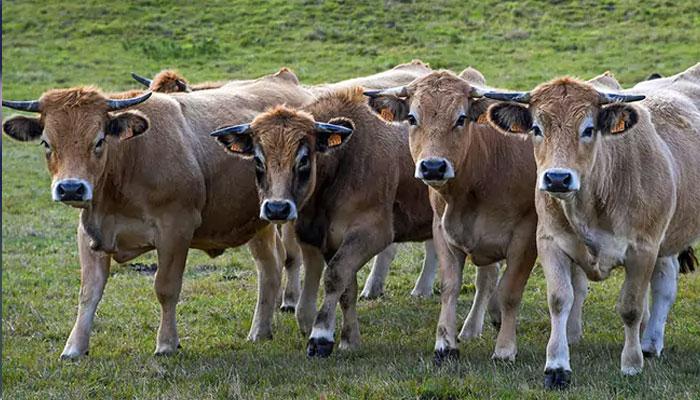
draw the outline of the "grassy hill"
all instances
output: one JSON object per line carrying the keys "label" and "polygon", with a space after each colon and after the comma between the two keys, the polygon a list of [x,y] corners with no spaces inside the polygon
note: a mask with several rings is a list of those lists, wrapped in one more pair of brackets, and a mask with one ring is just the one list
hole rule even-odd
{"label": "grassy hill", "polygon": [[[482,338],[461,345],[461,362],[446,368],[436,369],[431,362],[439,299],[413,300],[408,295],[420,267],[421,245],[404,246],[390,274],[386,297],[359,305],[363,347],[355,353],[337,353],[329,360],[307,360],[304,354],[306,339],[299,335],[292,315],[275,315],[275,340],[253,344],[245,341],[254,306],[256,277],[251,257],[244,247],[213,260],[194,250],[190,255],[179,309],[179,329],[184,350],[174,357],[152,357],[159,312],[153,289],[153,277],[126,265],[114,265],[94,327],[89,357],[76,363],[57,360],[74,320],[80,281],[75,238],[77,211],[50,202],[49,181],[40,147],[2,139],[3,385],[5,398],[320,398],[527,398],[560,397],[540,390],[549,322],[542,271],[536,269],[526,291],[519,327],[519,359],[512,365],[491,362],[495,329],[487,327]],[[626,86],[654,72],[672,74],[700,61],[700,4],[696,1],[557,1],[363,1],[349,2],[293,1],[179,2],[150,0],[135,4],[111,1],[6,1],[2,2],[3,96],[9,99],[37,98],[45,89],[93,83],[111,91],[136,87],[128,72],[152,74],[166,67],[176,67],[193,81],[257,77],[288,65],[307,84],[333,81],[373,73],[419,57],[435,68],[462,69],[470,64],[482,71],[492,85],[524,90],[562,73],[587,78],[609,69]],[[668,322],[664,357],[647,362],[642,376],[623,379],[618,370],[623,337],[622,323],[614,310],[622,275],[620,271],[604,283],[593,284],[584,311],[584,341],[571,349],[575,383],[565,398],[694,398],[700,393],[700,281],[698,274],[681,277],[678,300]],[[465,318],[473,295],[473,268],[467,266],[458,316]],[[154,254],[139,259],[139,263],[155,262]]]}

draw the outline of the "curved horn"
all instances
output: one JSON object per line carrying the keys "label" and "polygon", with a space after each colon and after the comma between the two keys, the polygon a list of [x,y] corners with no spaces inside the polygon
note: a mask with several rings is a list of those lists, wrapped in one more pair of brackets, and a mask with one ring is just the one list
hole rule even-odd
{"label": "curved horn", "polygon": [[471,86],[471,90],[469,96],[474,98],[478,98],[482,97],[488,92],[487,89],[481,88],[477,86]]}
{"label": "curved horn", "polygon": [[132,72],[131,74],[132,78],[143,85],[147,87],[150,87],[152,80],[138,75],[136,73]]}
{"label": "curved horn", "polygon": [[531,96],[529,92],[487,92],[482,94],[484,95],[482,96],[496,100],[505,101],[510,101],[528,104]]}
{"label": "curved horn", "polygon": [[125,108],[133,106],[141,103],[147,100],[153,93],[149,91],[144,94],[136,97],[125,99],[108,99],[107,102],[110,111],[114,111]]}
{"label": "curved horn", "polygon": [[409,93],[408,89],[405,85],[396,87],[378,90],[368,90],[363,92],[364,95],[371,98],[375,98],[384,95],[391,95],[399,97],[408,97]]}
{"label": "curved horn", "polygon": [[5,107],[11,108],[16,110],[34,112],[40,112],[41,110],[40,102],[38,100],[26,101],[16,101],[2,100],[2,105]]}
{"label": "curved horn", "polygon": [[230,134],[244,134],[250,130],[251,124],[247,123],[248,124],[233,125],[220,128],[210,133],[210,136],[214,137],[218,137],[223,136]]}
{"label": "curved horn", "polygon": [[339,125],[332,124],[319,122],[315,122],[315,126],[317,131],[331,133],[348,134],[352,133],[352,129]]}
{"label": "curved horn", "polygon": [[602,105],[611,103],[616,102],[632,102],[639,101],[645,99],[645,95],[631,95],[617,94],[598,92],[600,99],[600,104]]}

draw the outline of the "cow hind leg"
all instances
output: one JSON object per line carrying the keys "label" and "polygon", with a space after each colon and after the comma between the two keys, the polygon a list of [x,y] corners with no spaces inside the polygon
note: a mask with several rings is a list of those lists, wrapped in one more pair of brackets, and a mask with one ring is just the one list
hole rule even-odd
{"label": "cow hind leg", "polygon": [[341,340],[339,346],[339,350],[353,350],[359,347],[360,343],[360,333],[356,307],[357,299],[357,278],[355,273],[350,280],[348,287],[340,298],[340,304],[343,316],[343,326],[341,332]]}
{"label": "cow hind leg", "polygon": [[433,287],[438,267],[438,259],[433,240],[426,240],[424,244],[425,253],[421,272],[410,295],[416,297],[430,297],[433,292]]}
{"label": "cow hind leg", "polygon": [[489,301],[496,289],[498,281],[499,267],[498,262],[487,266],[477,267],[475,283],[476,291],[472,306],[458,337],[461,340],[468,340],[480,336],[482,332],[485,313]]}
{"label": "cow hind leg", "polygon": [[188,251],[188,244],[178,246],[168,246],[158,247],[158,268],[155,278],[155,289],[156,295],[161,306],[161,318],[157,336],[155,355],[167,355],[176,352],[180,345],[176,325],[176,307],[179,297],[182,285],[182,279]]}
{"label": "cow hind leg", "polygon": [[81,271],[81,282],[77,318],[61,355],[61,359],[73,359],[88,354],[90,334],[95,313],[102,296],[108,278],[111,258],[107,254],[91,250],[89,246],[89,239],[81,224],[78,228],[77,238]]}
{"label": "cow hind leg", "polygon": [[255,261],[258,272],[258,293],[256,306],[250,331],[248,335],[248,340],[254,341],[272,339],[272,322],[275,309],[277,305],[277,298],[281,284],[281,254],[278,250],[280,244],[278,235],[274,226],[270,225],[256,234],[254,238],[248,244]]}
{"label": "cow hind leg", "polygon": [[390,266],[396,256],[398,249],[398,245],[394,243],[386,247],[382,252],[375,256],[371,271],[366,280],[363,290],[359,296],[363,299],[374,299],[383,295],[385,286],[386,278],[388,274]]}
{"label": "cow hind leg", "polygon": [[653,274],[651,280],[651,287],[652,303],[650,317],[643,332],[641,344],[643,355],[649,357],[660,356],[663,350],[665,325],[670,309],[675,301],[678,281],[678,273],[680,266],[676,257],[664,257],[657,259]]}

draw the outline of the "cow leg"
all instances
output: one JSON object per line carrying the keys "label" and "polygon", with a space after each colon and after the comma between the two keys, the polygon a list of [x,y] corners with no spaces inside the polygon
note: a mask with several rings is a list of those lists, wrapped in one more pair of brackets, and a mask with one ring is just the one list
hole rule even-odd
{"label": "cow leg", "polygon": [[570,383],[571,370],[567,334],[567,323],[574,300],[574,290],[572,284],[571,270],[572,264],[568,256],[556,245],[551,237],[545,237],[537,239],[537,247],[547,284],[547,295],[551,324],[550,336],[547,347],[544,384],[546,389],[566,389]]}
{"label": "cow leg", "polygon": [[341,332],[341,340],[339,346],[339,350],[353,350],[359,347],[360,343],[360,339],[359,322],[357,316],[356,306],[357,300],[357,289],[358,289],[356,272],[351,278],[347,288],[340,298],[340,304],[343,316],[343,326]]}
{"label": "cow leg", "polygon": [[61,355],[61,359],[75,359],[88,353],[90,333],[97,306],[101,299],[109,274],[111,257],[105,253],[93,251],[89,246],[90,240],[81,224],[79,224],[77,234],[78,249],[81,268],[81,282],[77,318]]}
{"label": "cow leg", "polygon": [[527,221],[519,226],[513,235],[514,239],[509,247],[506,260],[507,266],[499,283],[498,293],[501,310],[501,324],[492,359],[514,361],[517,354],[516,330],[517,326],[517,315],[527,281],[534,266],[537,255],[537,251],[533,234],[534,221]]}
{"label": "cow leg", "polygon": [[398,250],[398,244],[392,243],[374,258],[374,262],[370,273],[366,280],[363,290],[359,297],[366,299],[374,299],[379,297],[383,294],[386,278],[388,274],[390,266],[395,257]]}
{"label": "cow leg", "polygon": [[569,345],[577,343],[581,340],[583,331],[583,325],[582,318],[583,306],[588,290],[588,280],[583,270],[576,265],[572,263],[572,284],[574,292],[574,300],[567,324],[567,336]]}
{"label": "cow leg", "polygon": [[656,252],[637,251],[630,254],[625,265],[626,271],[625,277],[617,307],[624,324],[625,336],[625,342],[621,356],[621,370],[624,375],[636,375],[642,371],[644,360],[640,340],[640,328],[643,310],[644,297],[647,293],[656,258]]}
{"label": "cow leg", "polygon": [[426,240],[424,244],[425,253],[421,272],[410,295],[416,297],[430,297],[433,292],[433,286],[438,267],[438,259],[433,240]]}
{"label": "cow leg", "polygon": [[323,256],[317,248],[307,245],[302,244],[301,247],[303,257],[304,273],[304,282],[297,308],[295,312],[298,326],[303,335],[307,336],[310,334],[317,311],[316,307],[320,282],[325,264]]}
{"label": "cow leg", "polygon": [[496,289],[498,281],[499,267],[498,262],[487,266],[477,267],[475,283],[476,291],[472,306],[463,326],[458,338],[461,340],[468,340],[480,336],[482,332],[485,313],[489,301]]}
{"label": "cow leg", "polygon": [[444,237],[439,217],[435,217],[433,224],[433,239],[440,264],[441,278],[441,308],[436,333],[436,339],[434,353],[434,362],[439,366],[443,361],[458,358],[459,354],[456,339],[456,315],[458,298],[461,287],[463,266],[467,255],[459,249],[449,246]]}
{"label": "cow leg", "polygon": [[340,246],[328,264],[324,278],[325,292],[322,306],[316,317],[307,348],[307,355],[311,357],[326,357],[331,354],[334,343],[335,319],[335,310],[341,296],[349,286],[354,275],[369,259],[391,243],[391,234],[385,227],[386,219],[372,215],[367,215],[367,221],[373,221],[357,229],[353,229],[346,233]]}
{"label": "cow leg", "polygon": [[[156,355],[165,355],[175,353],[180,346],[176,325],[176,307],[181,289],[184,270],[191,236],[189,238],[177,237],[170,237],[157,244],[158,262],[158,267],[155,277],[155,290],[157,298],[161,306],[161,318],[157,336],[157,340],[155,352]],[[166,229],[160,232],[168,232]],[[175,234],[172,236],[180,236]]]}
{"label": "cow leg", "polygon": [[[497,290],[493,291],[487,305],[487,309],[491,323],[495,327],[497,331],[500,331],[501,323],[501,318],[500,303],[498,294],[498,288],[500,285],[500,277],[497,273],[496,280],[496,288]],[[495,265],[497,265],[500,272],[500,263]]]}
{"label": "cow leg", "polygon": [[287,223],[282,226],[282,240],[286,252],[286,256],[284,264],[284,270],[286,274],[286,283],[282,300],[281,311],[284,312],[294,313],[300,295],[301,287],[300,272],[302,260],[301,250],[297,242],[293,223]]}
{"label": "cow leg", "polygon": [[279,238],[274,225],[269,225],[257,233],[248,243],[249,248],[254,258],[258,273],[258,290],[257,301],[252,324],[248,337],[249,341],[255,341],[272,338],[272,321],[277,302],[277,297],[281,283],[281,255]]}
{"label": "cow leg", "polygon": [[660,356],[663,350],[665,325],[667,317],[676,297],[678,281],[679,265],[678,260],[676,256],[668,257],[658,258],[652,275],[651,282],[652,305],[650,317],[643,333],[641,344],[643,355],[649,357]]}

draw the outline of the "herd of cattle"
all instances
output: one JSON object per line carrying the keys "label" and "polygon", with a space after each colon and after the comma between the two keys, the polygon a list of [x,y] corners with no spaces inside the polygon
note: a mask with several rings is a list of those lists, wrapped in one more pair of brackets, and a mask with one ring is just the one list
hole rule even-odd
{"label": "herd of cattle", "polygon": [[[152,80],[133,76],[151,90],[106,94],[94,87],[47,90],[38,101],[2,101],[4,106],[38,115],[15,115],[3,122],[4,133],[18,141],[40,140],[45,150],[53,200],[82,209],[77,234],[81,273],[78,315],[61,357],[71,359],[87,354],[91,325],[108,277],[111,259],[121,264],[155,248],[159,259],[154,288],[162,309],[155,353],[170,354],[180,347],[176,326],[176,309],[189,248],[203,250],[213,257],[247,242],[258,270],[258,295],[249,340],[271,338],[274,309],[296,313],[299,329],[309,336],[307,354],[311,357],[329,357],[335,344],[336,308],[339,302],[343,314],[339,349],[354,349],[361,343],[357,311],[357,270],[377,256],[361,296],[379,297],[398,242],[425,241],[426,254],[423,269],[411,295],[429,297],[439,264],[441,307],[436,333],[435,360],[439,363],[458,356],[458,341],[480,336],[486,312],[499,329],[493,359],[516,359],[516,317],[526,283],[538,255],[546,277],[551,326],[544,377],[546,388],[566,388],[570,382],[569,344],[582,338],[582,310],[589,280],[604,280],[614,266],[624,266],[626,273],[617,308],[624,325],[625,339],[620,362],[623,375],[639,374],[647,357],[662,354],[665,322],[676,295],[678,273],[693,269],[697,261],[691,247],[700,237],[700,63],[671,77],[655,77],[624,90],[609,72],[588,81],[557,78],[523,94],[490,88],[481,73],[470,67],[458,75],[415,61],[378,74],[332,84],[305,86],[286,68],[258,79],[192,84],[172,71],[163,71]],[[475,300],[461,330],[457,335],[456,309],[466,257],[477,267]],[[325,285],[321,309],[316,308],[321,276]]]}

